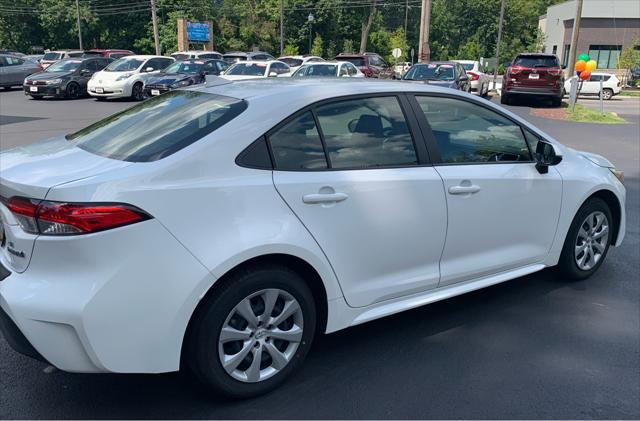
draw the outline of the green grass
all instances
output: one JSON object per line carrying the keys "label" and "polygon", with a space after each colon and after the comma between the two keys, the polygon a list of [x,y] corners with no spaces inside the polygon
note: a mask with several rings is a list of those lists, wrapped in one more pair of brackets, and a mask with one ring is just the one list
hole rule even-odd
{"label": "green grass", "polygon": [[601,113],[597,110],[583,106],[577,103],[573,112],[570,105],[567,109],[567,117],[568,121],[605,124],[623,124],[627,122],[625,120],[614,113],[609,112]]}
{"label": "green grass", "polygon": [[621,96],[640,97],[640,91],[621,91],[620,96]]}

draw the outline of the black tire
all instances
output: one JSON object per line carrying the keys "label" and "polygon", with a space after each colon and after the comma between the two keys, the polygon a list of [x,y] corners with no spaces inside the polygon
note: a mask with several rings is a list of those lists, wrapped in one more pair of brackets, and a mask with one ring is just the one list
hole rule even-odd
{"label": "black tire", "polygon": [[[199,307],[192,321],[186,343],[186,352],[184,361],[199,380],[216,392],[232,398],[249,398],[269,392],[278,386],[293,372],[300,367],[310,348],[316,331],[316,313],[313,295],[303,279],[295,272],[286,267],[275,265],[261,265],[251,267],[231,275],[220,289],[206,297]],[[302,338],[290,361],[279,372],[259,382],[251,383],[238,380],[226,372],[221,362],[218,344],[219,334],[228,317],[236,305],[252,294],[262,290],[275,288],[282,290],[294,297],[302,311],[304,328]]]}
{"label": "black tire", "polygon": [[[557,267],[560,273],[566,278],[573,281],[582,280],[587,278],[597,271],[604,261],[611,243],[612,236],[616,228],[612,216],[611,211],[606,203],[602,199],[594,197],[585,202],[575,215],[566,237],[560,259]],[[608,236],[604,250],[596,264],[590,270],[584,270],[579,267],[574,254],[574,248],[578,239],[578,233],[583,223],[590,214],[600,211],[606,216],[608,227]]]}
{"label": "black tire", "polygon": [[133,85],[131,98],[136,101],[142,101],[144,98],[143,84],[140,82],[138,82]]}
{"label": "black tire", "polygon": [[554,97],[551,101],[551,105],[554,107],[560,107],[562,104],[562,97]]}
{"label": "black tire", "polygon": [[501,104],[510,105],[511,101],[510,97],[508,94],[504,93],[501,94],[500,102]]}
{"label": "black tire", "polygon": [[74,82],[70,82],[67,86],[65,90],[65,97],[71,99],[76,99],[80,97],[81,90],[79,85],[78,84]]}

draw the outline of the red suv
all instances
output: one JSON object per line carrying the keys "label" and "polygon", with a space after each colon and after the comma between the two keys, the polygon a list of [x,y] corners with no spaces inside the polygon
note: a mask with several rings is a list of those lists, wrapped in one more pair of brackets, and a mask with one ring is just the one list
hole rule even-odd
{"label": "red suv", "polygon": [[364,73],[365,77],[384,78],[393,78],[394,74],[393,70],[378,54],[366,52],[362,54],[352,54],[342,53],[336,56],[334,60],[341,61],[348,61],[355,65],[360,70]]}
{"label": "red suv", "polygon": [[557,56],[551,54],[531,53],[524,53],[517,56],[506,70],[502,85],[501,104],[509,104],[512,98],[517,95],[522,96],[544,97],[551,98],[552,105],[557,107],[561,105],[563,94],[564,81],[563,68],[560,64]]}

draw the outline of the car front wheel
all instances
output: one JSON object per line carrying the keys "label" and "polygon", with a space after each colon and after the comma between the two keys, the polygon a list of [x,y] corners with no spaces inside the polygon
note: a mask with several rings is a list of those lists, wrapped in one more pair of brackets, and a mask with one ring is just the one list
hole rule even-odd
{"label": "car front wheel", "polygon": [[266,265],[253,268],[233,275],[225,281],[225,285],[205,300],[196,313],[187,346],[187,364],[199,379],[216,392],[235,398],[247,398],[263,394],[277,387],[302,363],[312,343],[316,326],[316,312],[312,294],[305,282],[297,273],[285,267]]}
{"label": "car front wheel", "polygon": [[136,101],[141,101],[144,99],[143,84],[139,82],[138,82],[133,85],[131,98]]}
{"label": "car front wheel", "polygon": [[578,211],[571,225],[564,244],[558,267],[563,274],[571,280],[579,280],[588,278],[601,266],[607,254],[611,241],[613,229],[611,212],[606,202],[598,198],[590,198]]}

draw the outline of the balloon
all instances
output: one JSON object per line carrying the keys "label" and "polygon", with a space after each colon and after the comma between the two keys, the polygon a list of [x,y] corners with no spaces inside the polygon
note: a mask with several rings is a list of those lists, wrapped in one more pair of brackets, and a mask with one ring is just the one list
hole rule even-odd
{"label": "balloon", "polygon": [[591,75],[591,72],[587,71],[582,71],[580,74],[580,79],[584,81],[589,79]]}
{"label": "balloon", "polygon": [[588,54],[584,53],[578,56],[578,60],[581,60],[586,62],[590,60],[590,58]]}
{"label": "balloon", "polygon": [[585,70],[586,68],[587,62],[584,61],[584,60],[580,60],[576,62],[575,66],[575,70],[579,72],[581,72]]}
{"label": "balloon", "polygon": [[586,65],[585,69],[590,72],[593,72],[597,67],[597,62],[594,60],[589,60],[586,64]]}

